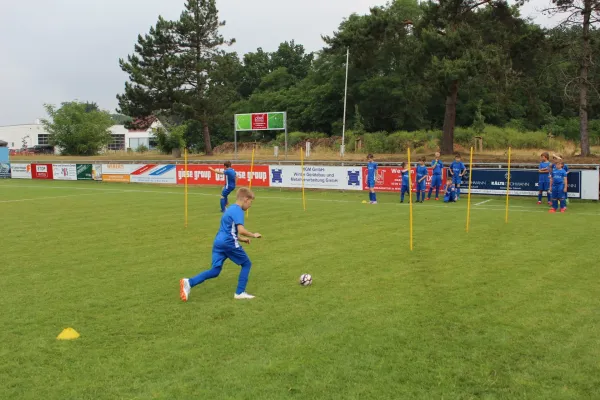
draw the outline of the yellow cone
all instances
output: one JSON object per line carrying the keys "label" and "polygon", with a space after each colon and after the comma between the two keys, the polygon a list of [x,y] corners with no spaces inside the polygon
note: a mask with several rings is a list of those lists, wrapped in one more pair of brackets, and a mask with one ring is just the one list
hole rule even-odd
{"label": "yellow cone", "polygon": [[368,201],[364,200],[363,199],[362,204],[366,204],[367,202]]}
{"label": "yellow cone", "polygon": [[80,334],[72,328],[65,328],[57,337],[58,340],[71,340],[76,339],[80,337]]}

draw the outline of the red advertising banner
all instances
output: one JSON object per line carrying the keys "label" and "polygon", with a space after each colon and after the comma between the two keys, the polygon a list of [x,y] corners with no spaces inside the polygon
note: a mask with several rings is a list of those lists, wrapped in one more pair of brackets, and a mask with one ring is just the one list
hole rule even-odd
{"label": "red advertising banner", "polygon": [[[401,167],[379,167],[376,173],[375,190],[382,192],[400,192],[402,184],[401,173]],[[368,169],[363,166],[363,190],[369,190],[367,185],[368,173]],[[412,187],[412,191],[416,193],[416,168],[412,168],[411,173]],[[428,167],[428,176],[426,179],[426,190],[429,190],[433,170]],[[445,184],[446,174],[446,169],[443,169],[442,178],[442,189]]]}
{"label": "red advertising banner", "polygon": [[268,116],[267,112],[262,114],[252,114],[252,129],[255,130],[264,130],[268,129]]}
{"label": "red advertising banner", "polygon": [[[200,165],[194,164],[188,166],[188,184],[193,185],[224,185],[225,179],[223,175],[213,173],[209,168],[213,168],[219,171],[223,170],[223,165]],[[265,165],[255,165],[253,171],[252,187],[269,187],[269,167]],[[250,165],[231,165],[236,172],[236,186],[249,186]],[[177,184],[185,184],[185,169],[184,165],[177,165]]]}
{"label": "red advertising banner", "polygon": [[34,179],[41,179],[52,180],[53,178],[53,168],[52,164],[33,164],[31,165],[32,177]]}

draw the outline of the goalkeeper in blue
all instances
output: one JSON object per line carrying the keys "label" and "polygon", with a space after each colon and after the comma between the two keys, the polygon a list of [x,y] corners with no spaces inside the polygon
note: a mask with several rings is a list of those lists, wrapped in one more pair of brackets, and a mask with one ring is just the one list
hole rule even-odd
{"label": "goalkeeper in blue", "polygon": [[426,180],[428,176],[428,171],[425,165],[426,158],[422,157],[419,161],[419,165],[417,166],[416,173],[416,189],[417,197],[416,201],[423,203],[425,199],[426,184]]}
{"label": "goalkeeper in blue", "polygon": [[376,162],[374,162],[373,155],[369,154],[367,158],[368,162],[367,167],[368,172],[367,181],[367,185],[369,189],[369,198],[370,204],[377,204],[377,200],[375,190],[376,173],[378,166]]}
{"label": "goalkeeper in blue", "polygon": [[225,180],[225,184],[223,188],[221,198],[220,200],[221,212],[225,212],[225,209],[228,204],[228,197],[231,192],[235,190],[236,184],[236,174],[235,170],[231,166],[231,162],[228,161],[223,164],[225,168],[223,172],[218,171],[211,167],[208,168],[217,175],[223,175]]}
{"label": "goalkeeper in blue", "polygon": [[180,297],[182,301],[187,302],[192,288],[210,279],[216,278],[220,275],[224,262],[228,259],[242,267],[239,275],[237,288],[234,295],[234,299],[251,299],[255,297],[245,292],[252,264],[245,250],[241,247],[240,242],[250,244],[250,238],[261,238],[261,233],[252,233],[244,227],[244,212],[250,208],[255,197],[250,189],[243,187],[237,191],[236,202],[225,211],[221,219],[220,227],[215,238],[212,250],[212,264],[211,269],[205,271],[190,279],[185,278],[180,280]]}
{"label": "goalkeeper in blue", "polygon": [[568,187],[567,172],[563,167],[564,163],[560,160],[555,163],[556,168],[553,169],[552,174],[551,180],[552,194],[552,207],[549,211],[552,213],[556,213],[560,201],[560,212],[563,213],[566,211],[566,203],[565,201]]}
{"label": "goalkeeper in blue", "polygon": [[462,178],[467,171],[466,166],[462,163],[460,154],[457,153],[455,156],[455,161],[451,163],[450,168],[450,172],[452,176],[452,182],[456,188],[456,200],[460,200],[460,186],[462,183]]}

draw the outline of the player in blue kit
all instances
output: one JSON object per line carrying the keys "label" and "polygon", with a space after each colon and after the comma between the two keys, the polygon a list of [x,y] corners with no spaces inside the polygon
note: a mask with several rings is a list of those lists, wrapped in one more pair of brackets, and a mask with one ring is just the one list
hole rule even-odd
{"label": "player in blue kit", "polygon": [[551,204],[550,177],[550,171],[549,153],[545,152],[541,154],[541,160],[538,171],[539,173],[538,190],[539,188],[538,197],[538,204],[542,204],[542,200],[543,192],[546,191],[549,205]]}
{"label": "player in blue kit", "polygon": [[451,178],[448,178],[447,181],[446,185],[444,189],[445,193],[444,197],[444,201],[445,203],[450,202],[456,202],[456,187],[454,183],[452,182]]}
{"label": "player in blue kit", "polygon": [[426,180],[428,175],[428,171],[425,165],[426,160],[423,156],[419,161],[419,165],[417,166],[416,173],[416,180],[417,202],[423,203],[425,198],[426,184]]}
{"label": "player in blue kit", "polygon": [[552,172],[551,182],[552,190],[552,208],[550,209],[550,213],[556,213],[558,206],[560,200],[560,210],[563,214],[566,210],[566,205],[565,200],[567,192],[568,183],[567,178],[567,171],[563,167],[563,162],[559,160],[555,163],[556,168]]}
{"label": "player in blue kit", "polygon": [[368,168],[367,185],[369,189],[369,196],[370,204],[377,204],[375,189],[376,172],[378,167],[377,163],[374,162],[373,155],[369,154],[367,158],[368,161],[367,170]]}
{"label": "player in blue kit", "polygon": [[456,200],[460,200],[460,186],[462,183],[462,178],[467,171],[466,166],[462,163],[460,154],[457,153],[455,156],[455,161],[451,163],[450,168],[450,172],[452,176],[452,182],[455,186],[456,190]]}
{"label": "player in blue kit", "polygon": [[[551,178],[552,172],[555,168],[556,170],[556,164],[560,161],[563,165],[562,169],[564,169],[567,174],[567,178],[568,176],[569,170],[568,165],[564,163],[563,158],[561,154],[553,154],[553,163],[549,174]],[[568,190],[565,195],[565,204],[567,205],[569,204],[568,195]]]}
{"label": "player in blue kit", "polygon": [[443,185],[442,180],[442,174],[444,166],[442,161],[440,159],[440,153],[436,151],[435,156],[435,160],[432,161],[431,166],[433,169],[432,179],[431,184],[428,195],[427,200],[430,200],[433,188],[435,187],[436,191],[436,195],[435,200],[439,200],[439,192]]}
{"label": "player in blue kit", "polygon": [[223,164],[225,168],[223,172],[218,171],[211,167],[208,168],[213,172],[218,175],[223,175],[225,179],[225,184],[223,188],[221,197],[220,202],[221,208],[221,212],[225,212],[225,209],[228,204],[228,195],[235,189],[236,185],[236,174],[235,170],[231,166],[231,162],[228,161]]}
{"label": "player in blue kit", "polygon": [[405,168],[406,165],[403,161],[400,166],[401,166],[401,177],[402,181],[401,190],[401,204],[402,202],[403,204],[404,200],[405,193],[410,195],[409,185],[410,173],[410,166],[407,168]]}
{"label": "player in blue kit", "polygon": [[255,197],[253,193],[250,189],[243,187],[238,190],[235,203],[225,211],[221,219],[220,227],[214,241],[212,252],[212,265],[211,269],[205,271],[190,279],[185,278],[180,280],[180,299],[185,302],[189,299],[191,288],[202,283],[207,280],[215,278],[219,276],[224,262],[229,259],[236,264],[241,266],[241,270],[238,281],[238,285],[234,297],[236,299],[251,299],[255,297],[245,292],[251,267],[251,262],[248,256],[240,244],[240,242],[250,244],[250,238],[261,238],[261,233],[250,233],[244,226],[244,212],[250,208]]}

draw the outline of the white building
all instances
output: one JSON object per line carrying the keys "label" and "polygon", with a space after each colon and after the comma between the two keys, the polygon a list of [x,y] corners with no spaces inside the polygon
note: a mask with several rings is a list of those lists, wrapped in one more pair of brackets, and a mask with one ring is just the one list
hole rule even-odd
{"label": "white building", "polygon": [[[49,145],[50,135],[45,130],[40,121],[36,120],[35,124],[0,126],[0,140],[7,142],[9,150],[18,150],[26,148],[31,148],[38,145]],[[153,121],[149,126],[136,130],[128,130],[122,125],[115,125],[109,128],[113,137],[113,141],[108,146],[108,150],[119,151],[124,151],[130,149],[134,151],[143,144],[149,149],[153,149],[157,146],[151,129],[161,126],[159,121]]]}

